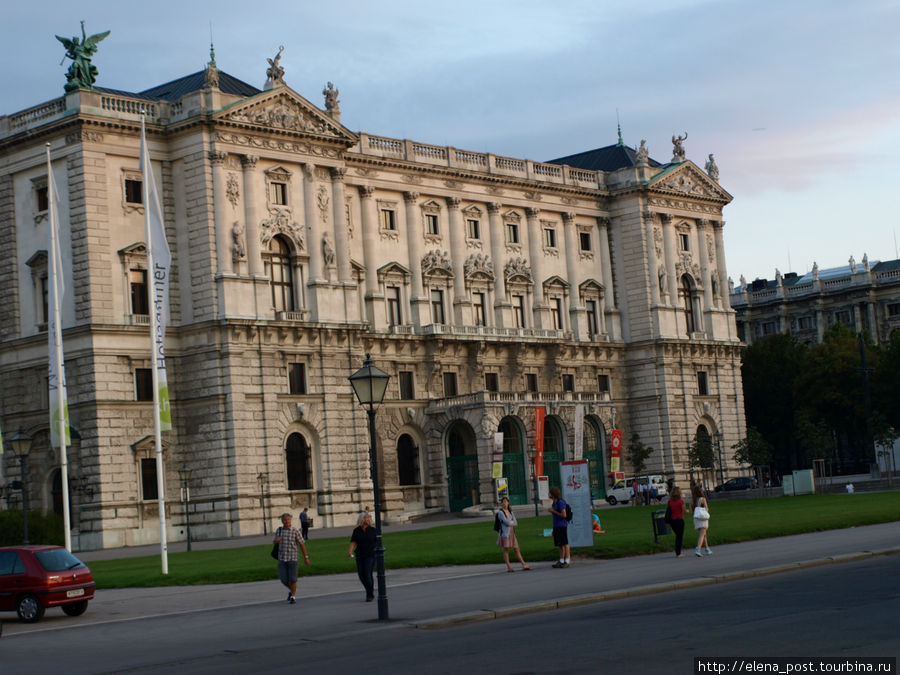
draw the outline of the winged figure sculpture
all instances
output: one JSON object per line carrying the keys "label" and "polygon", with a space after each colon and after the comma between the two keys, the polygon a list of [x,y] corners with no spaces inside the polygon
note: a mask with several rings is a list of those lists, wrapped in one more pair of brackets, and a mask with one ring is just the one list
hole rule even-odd
{"label": "winged figure sculpture", "polygon": [[91,62],[91,56],[96,53],[98,44],[109,35],[110,30],[87,37],[85,32],[84,21],[81,21],[82,37],[65,38],[57,35],[56,39],[60,41],[67,50],[63,59],[68,58],[73,60],[66,75],[67,80],[64,91],[69,92],[81,89],[92,89],[98,73],[97,69]]}

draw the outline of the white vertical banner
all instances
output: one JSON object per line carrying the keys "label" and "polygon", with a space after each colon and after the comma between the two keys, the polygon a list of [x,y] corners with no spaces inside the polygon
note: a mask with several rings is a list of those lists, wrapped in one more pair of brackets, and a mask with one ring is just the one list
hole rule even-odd
{"label": "white vertical banner", "polygon": [[65,548],[72,552],[68,486],[67,446],[71,443],[62,339],[60,303],[65,292],[64,276],[59,243],[59,200],[50,159],[50,142],[45,145],[46,152],[48,201],[48,247],[49,257],[48,284],[48,378],[51,446],[59,448],[61,474]]}
{"label": "white vertical banner", "polygon": [[568,525],[568,535],[569,545],[573,547],[589,547],[593,545],[590,486],[588,464],[586,460],[562,462],[560,466],[562,487],[562,496],[565,501],[572,509],[573,519]]}
{"label": "white vertical banner", "polygon": [[145,217],[145,234],[147,242],[148,267],[152,291],[152,307],[150,319],[151,354],[154,403],[154,424],[161,559],[162,573],[168,575],[166,520],[165,515],[165,479],[161,435],[162,430],[171,430],[171,418],[164,351],[165,333],[168,311],[168,292],[171,257],[166,239],[162,212],[154,179],[145,134],[145,122],[142,114],[141,122],[140,161],[142,176]]}
{"label": "white vertical banner", "polygon": [[575,408],[575,434],[574,457],[575,460],[581,460],[583,457],[584,443],[584,426],[585,408],[584,404],[578,404]]}

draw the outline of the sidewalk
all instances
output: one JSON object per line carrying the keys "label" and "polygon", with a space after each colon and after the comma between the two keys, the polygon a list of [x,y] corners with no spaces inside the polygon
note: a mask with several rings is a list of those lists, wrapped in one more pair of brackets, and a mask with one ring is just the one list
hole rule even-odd
{"label": "sidewalk", "polygon": [[[533,564],[534,571],[507,574],[498,549],[498,564],[391,570],[388,554],[387,587],[392,624],[431,628],[484,620],[710,584],[828,564],[900,553],[900,521],[892,523],[715,546],[712,555],[696,558],[690,548],[683,559],[668,553],[603,561],[575,561],[569,569],[553,569],[548,562]],[[216,612],[267,605],[277,612],[290,612],[294,606],[284,603],[283,587],[275,580],[244,584],[101,590],[85,615],[72,619],[53,609],[38,624],[22,624],[4,615],[4,641],[19,634],[180,615]],[[374,631],[375,603],[363,603],[363,591],[354,573],[301,577],[297,606],[303,610],[296,616],[315,616],[316,630],[324,634],[351,629],[359,632]]]}

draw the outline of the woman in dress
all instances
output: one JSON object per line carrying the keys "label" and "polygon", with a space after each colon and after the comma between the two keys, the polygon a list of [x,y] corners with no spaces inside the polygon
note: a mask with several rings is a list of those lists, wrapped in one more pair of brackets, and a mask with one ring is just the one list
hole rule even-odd
{"label": "woman in dress", "polygon": [[676,557],[683,557],[682,549],[684,530],[684,511],[685,505],[680,487],[675,487],[672,491],[668,503],[668,507],[671,513],[671,519],[670,524],[675,534],[675,549]]}
{"label": "woman in dress", "polygon": [[515,572],[510,563],[509,554],[510,547],[514,549],[523,570],[527,571],[531,569],[525,562],[521,554],[516,538],[514,529],[517,524],[516,516],[511,512],[508,498],[505,497],[501,499],[500,508],[498,512],[498,517],[500,524],[500,528],[497,545],[503,548],[504,563],[505,562],[509,572]]}
{"label": "woman in dress", "polygon": [[711,555],[711,550],[708,545],[708,541],[707,537],[709,518],[697,518],[696,508],[703,507],[708,515],[708,503],[700,486],[697,485],[692,488],[692,503],[694,510],[694,526],[698,531],[698,539],[695,551],[695,556],[702,557],[701,548],[704,548],[705,555]]}

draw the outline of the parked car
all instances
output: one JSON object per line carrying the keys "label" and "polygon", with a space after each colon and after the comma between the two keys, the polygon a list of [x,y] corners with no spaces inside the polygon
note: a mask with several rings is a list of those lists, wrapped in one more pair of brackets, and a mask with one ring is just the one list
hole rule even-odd
{"label": "parked car", "polygon": [[750,477],[738,477],[730,479],[724,483],[715,487],[714,492],[731,491],[753,489],[757,487],[757,479]]}
{"label": "parked car", "polygon": [[16,611],[22,621],[30,623],[41,620],[47,608],[59,606],[68,616],[79,616],[85,612],[89,601],[94,598],[95,583],[88,567],[80,560],[62,547],[49,545],[28,545],[24,546],[0,548],[0,611]]}
{"label": "parked car", "polygon": [[[628,503],[633,499],[632,488],[632,484],[635,478],[625,478],[617,481],[607,492],[606,501],[611,505],[615,505],[618,503]],[[657,490],[657,496],[660,498],[667,496],[668,492],[664,476],[660,475],[646,475],[637,477],[638,485],[649,485],[650,491],[655,486]]]}

